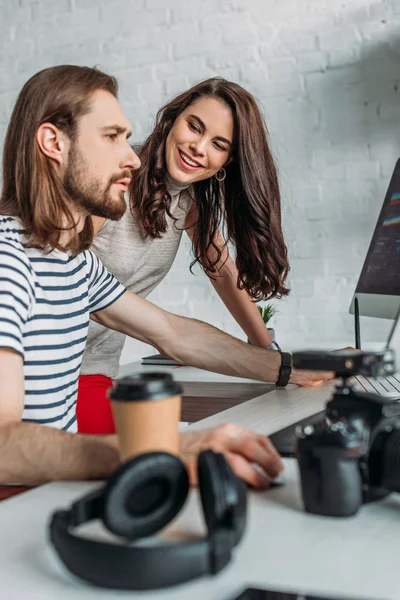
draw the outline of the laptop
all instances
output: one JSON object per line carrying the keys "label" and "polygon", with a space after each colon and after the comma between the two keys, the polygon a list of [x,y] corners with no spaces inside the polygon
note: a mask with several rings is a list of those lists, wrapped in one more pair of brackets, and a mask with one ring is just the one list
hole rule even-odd
{"label": "laptop", "polygon": [[394,350],[395,354],[396,368],[396,372],[392,375],[375,379],[358,375],[357,375],[349,380],[357,391],[364,391],[378,394],[389,398],[400,399],[400,309],[399,309],[389,335],[386,347]]}

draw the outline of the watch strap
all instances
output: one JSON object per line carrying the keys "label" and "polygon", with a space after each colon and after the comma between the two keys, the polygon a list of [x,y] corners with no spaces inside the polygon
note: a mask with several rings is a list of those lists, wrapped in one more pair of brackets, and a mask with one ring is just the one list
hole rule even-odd
{"label": "watch strap", "polygon": [[289,352],[285,352],[278,349],[281,355],[281,364],[278,379],[276,383],[276,387],[285,387],[289,382],[292,370],[292,356]]}

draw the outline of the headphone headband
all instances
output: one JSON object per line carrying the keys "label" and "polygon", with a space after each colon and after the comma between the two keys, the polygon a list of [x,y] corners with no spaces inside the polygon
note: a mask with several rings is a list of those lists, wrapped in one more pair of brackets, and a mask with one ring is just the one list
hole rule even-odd
{"label": "headphone headband", "polygon": [[[187,487],[182,495],[182,482],[179,474],[183,464],[177,457],[163,453],[151,453],[137,457],[121,466],[105,486],[91,492],[71,505],[70,510],[58,510],[53,514],[50,524],[50,539],[64,564],[73,574],[91,583],[105,588],[135,590],[156,589],[187,581],[205,574],[216,574],[230,561],[232,549],[242,536],[245,521],[246,501],[244,484],[233,473],[223,457],[207,450],[202,457],[200,484],[204,515],[208,531],[206,538],[190,542],[157,544],[153,546],[124,545],[92,540],[75,534],[74,528],[94,519],[102,519],[106,526],[117,524],[119,529],[126,524],[129,534],[124,536],[131,540],[155,533],[178,513],[187,496]],[[130,525],[129,516],[117,518],[110,517],[111,509],[124,510],[130,493],[146,483],[142,481],[144,472],[149,474],[149,487],[154,486],[154,480],[163,480],[166,462],[170,463],[169,478],[179,485],[171,491],[174,499],[163,498],[161,502],[166,508],[156,506],[150,515],[143,515],[145,526],[135,524],[139,517],[135,516],[134,525]],[[236,507],[232,505],[233,498],[238,503]],[[140,482],[137,478],[138,469],[140,473]],[[134,535],[135,531],[141,535]]]}
{"label": "headphone headband", "polygon": [[[97,586],[114,589],[139,590],[149,589],[150,581],[152,589],[157,589],[170,586],[179,582],[185,582],[205,574],[217,574],[231,559],[232,533],[227,531],[219,532],[206,539],[178,544],[173,543],[148,547],[126,546],[101,542],[79,537],[70,531],[70,511],[58,511],[53,515],[50,527],[51,540],[64,564],[73,574]],[[177,565],[179,565],[179,577],[177,577]]]}

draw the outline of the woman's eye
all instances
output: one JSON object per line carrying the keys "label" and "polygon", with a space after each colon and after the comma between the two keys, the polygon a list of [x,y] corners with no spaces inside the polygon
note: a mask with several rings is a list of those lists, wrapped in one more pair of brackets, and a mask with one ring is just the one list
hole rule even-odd
{"label": "woman's eye", "polygon": [[117,134],[115,133],[113,134],[107,134],[106,137],[113,141],[117,138]]}
{"label": "woman's eye", "polygon": [[188,125],[191,130],[197,133],[200,133],[200,130],[194,123],[188,122]]}
{"label": "woman's eye", "polygon": [[223,151],[227,151],[227,149],[223,146],[220,144],[216,142],[214,142],[214,146],[219,150]]}

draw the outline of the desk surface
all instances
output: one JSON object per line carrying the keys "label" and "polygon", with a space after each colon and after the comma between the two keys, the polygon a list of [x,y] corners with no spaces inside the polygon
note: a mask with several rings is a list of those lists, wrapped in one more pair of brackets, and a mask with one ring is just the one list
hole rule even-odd
{"label": "desk surface", "polygon": [[[397,574],[400,532],[400,498],[394,495],[382,502],[363,507],[352,519],[336,520],[307,515],[302,511],[296,463],[292,460],[285,460],[287,485],[278,489],[249,493],[249,519],[245,537],[236,551],[232,563],[216,577],[207,577],[192,583],[162,591],[142,593],[107,591],[91,587],[73,578],[63,567],[48,544],[46,527],[52,510],[65,506],[96,484],[69,482],[49,484],[0,503],[0,583],[3,596],[8,599],[70,599],[72,594],[76,599],[133,597],[166,600],[232,600],[244,586],[252,584],[277,589],[312,592],[316,594],[350,596],[391,600],[400,599],[400,578]],[[322,409],[330,393],[330,384],[318,389],[280,390],[270,392],[194,425],[193,427],[211,426],[228,420],[246,425],[267,434]],[[204,532],[197,491],[192,489],[189,500],[177,520],[162,533],[168,539],[187,538]],[[92,524],[86,528],[92,535],[103,538],[109,535],[97,524]]]}
{"label": "desk surface", "polygon": [[[73,499],[97,484],[57,483],[47,485],[2,503],[0,507],[0,576],[2,596],[8,599],[70,600],[129,597],[168,600],[229,600],[247,583],[277,589],[330,594],[351,595],[358,599],[373,598],[392,600],[400,598],[400,579],[398,575],[398,541],[400,537],[400,499],[394,496],[382,502],[363,507],[357,515],[351,519],[337,520],[307,515],[302,511],[295,460],[286,460],[287,483],[284,487],[264,492],[250,492],[249,497],[249,519],[245,536],[229,566],[216,577],[206,577],[189,584],[174,587],[164,591],[141,593],[109,591],[97,589],[75,579],[61,565],[48,543],[46,528],[51,510],[65,506]],[[188,502],[175,523],[164,531],[163,537],[167,539],[187,538],[204,532],[198,500],[197,490],[193,490]],[[98,539],[108,539],[108,534],[97,525],[92,524],[85,532]]]}

